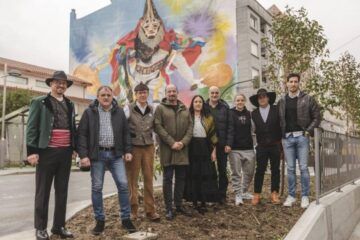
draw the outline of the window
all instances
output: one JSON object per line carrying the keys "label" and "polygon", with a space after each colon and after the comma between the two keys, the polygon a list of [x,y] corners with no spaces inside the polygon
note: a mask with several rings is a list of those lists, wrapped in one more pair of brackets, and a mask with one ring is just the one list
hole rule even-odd
{"label": "window", "polygon": [[265,85],[267,82],[267,80],[266,71],[262,71],[262,81]]}
{"label": "window", "polygon": [[258,44],[256,42],[252,41],[251,42],[251,54],[257,57],[259,56],[258,51]]}
{"label": "window", "polygon": [[257,21],[258,21],[256,17],[252,15],[250,15],[250,26],[253,30],[257,31],[258,28],[257,27],[258,23],[257,25]]}
{"label": "window", "polygon": [[23,77],[11,76],[7,76],[7,77],[6,81],[9,82],[10,82],[23,85],[27,85],[28,83],[28,79]]}
{"label": "window", "polygon": [[45,88],[49,88],[46,83],[45,81],[41,80],[36,80],[36,87]]}
{"label": "window", "polygon": [[251,71],[251,73],[253,81],[253,88],[256,89],[260,87],[259,72],[259,70],[255,68],[252,68]]}
{"label": "window", "polygon": [[261,57],[266,58],[266,49],[267,48],[263,47],[261,49]]}
{"label": "window", "polygon": [[264,35],[266,32],[265,27],[267,26],[265,24],[261,24],[260,29],[260,30]]}
{"label": "window", "polygon": [[252,73],[251,71],[252,79],[258,78],[256,77],[259,77],[260,73],[259,75],[259,70],[255,68],[252,68]]}

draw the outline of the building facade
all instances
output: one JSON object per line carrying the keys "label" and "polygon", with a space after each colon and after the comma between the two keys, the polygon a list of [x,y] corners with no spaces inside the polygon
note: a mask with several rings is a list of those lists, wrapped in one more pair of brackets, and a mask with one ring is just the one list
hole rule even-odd
{"label": "building facade", "polygon": [[[0,76],[4,76],[4,67],[7,63],[7,70],[17,70],[21,72],[21,76],[17,77],[13,76],[7,76],[6,81],[7,91],[12,91],[18,89],[26,89],[30,90],[33,95],[42,95],[50,92],[50,88],[45,84],[45,79],[52,76],[52,75],[55,70],[21,62],[5,58],[0,58]],[[67,77],[75,82],[66,92],[66,96],[70,98],[74,102],[76,114],[81,115],[90,102],[90,100],[85,98],[86,88],[92,85],[86,80],[70,75]],[[4,78],[0,78],[0,89],[2,93],[4,82]]]}
{"label": "building facade", "polygon": [[[261,40],[266,37],[272,40],[271,30],[272,14],[255,0],[237,0],[237,7],[236,11],[237,19],[237,34],[238,56],[238,81],[240,82],[237,86],[237,91],[249,96],[256,92],[259,87],[267,87],[269,83],[267,77],[266,70],[265,72],[267,61],[266,50]],[[276,9],[276,6],[271,7]]]}
{"label": "building facade", "polygon": [[[45,84],[45,79],[51,76],[55,70],[41,67],[0,57],[0,77],[5,75],[4,69],[5,63],[7,66],[7,71],[16,70],[21,71],[21,76],[17,77],[13,76],[6,76],[6,88],[7,92],[14,91],[21,89],[28,89],[33,96],[42,95],[49,93],[51,89]],[[19,165],[27,158],[25,138],[26,126],[29,106],[25,106],[5,116],[5,136],[7,140],[6,153],[6,164],[9,166]],[[69,75],[67,77],[75,82],[66,92],[66,96],[71,99],[74,103],[77,120],[79,120],[84,110],[90,104],[91,100],[85,98],[85,89],[92,85],[85,80]],[[4,79],[3,76],[0,80],[0,92],[3,93]],[[2,121],[2,115],[0,118]]]}

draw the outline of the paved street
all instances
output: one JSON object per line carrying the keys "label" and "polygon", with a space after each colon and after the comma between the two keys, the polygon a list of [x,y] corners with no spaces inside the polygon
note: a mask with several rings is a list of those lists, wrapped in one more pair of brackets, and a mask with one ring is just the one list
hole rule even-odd
{"label": "paved street", "polygon": [[[35,174],[24,174],[22,175],[16,175],[0,176],[0,202],[1,206],[0,211],[0,237],[10,234],[31,230],[33,229],[33,221],[35,182]],[[83,203],[90,200],[91,190],[90,176],[88,172],[72,172],[70,179],[68,202],[68,208],[67,212],[73,212]],[[104,195],[112,193],[116,191],[116,187],[108,171],[105,176],[104,191]],[[52,226],[52,220],[54,205],[53,191],[52,191],[50,203],[48,228]]]}

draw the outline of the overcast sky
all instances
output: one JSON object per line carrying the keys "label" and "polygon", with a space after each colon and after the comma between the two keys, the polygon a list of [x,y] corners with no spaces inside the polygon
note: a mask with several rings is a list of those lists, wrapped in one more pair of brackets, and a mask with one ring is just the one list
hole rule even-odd
{"label": "overcast sky", "polygon": [[[41,66],[57,69],[63,69],[68,71],[69,53],[69,17],[72,8],[76,9],[77,17],[79,18],[110,4],[110,0],[0,0],[0,56]],[[357,15],[360,11],[360,0],[347,0],[340,3],[336,0],[258,0],[265,8],[269,8],[272,4],[276,4],[283,11],[286,5],[296,8],[303,6],[308,10],[311,19],[316,19],[325,29],[325,33],[329,41],[328,47],[331,49],[331,57],[335,59],[344,51],[348,51],[352,54],[360,61],[360,22]]]}

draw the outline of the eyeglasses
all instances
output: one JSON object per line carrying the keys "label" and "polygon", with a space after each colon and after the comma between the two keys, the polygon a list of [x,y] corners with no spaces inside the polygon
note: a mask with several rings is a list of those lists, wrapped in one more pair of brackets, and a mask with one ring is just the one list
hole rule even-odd
{"label": "eyeglasses", "polygon": [[63,85],[67,86],[67,81],[61,80],[53,80],[53,83],[57,85]]}
{"label": "eyeglasses", "polygon": [[218,95],[220,93],[218,92],[212,92],[209,94],[214,95]]}
{"label": "eyeglasses", "polygon": [[113,95],[109,94],[100,94],[100,97],[105,97],[109,98]]}

